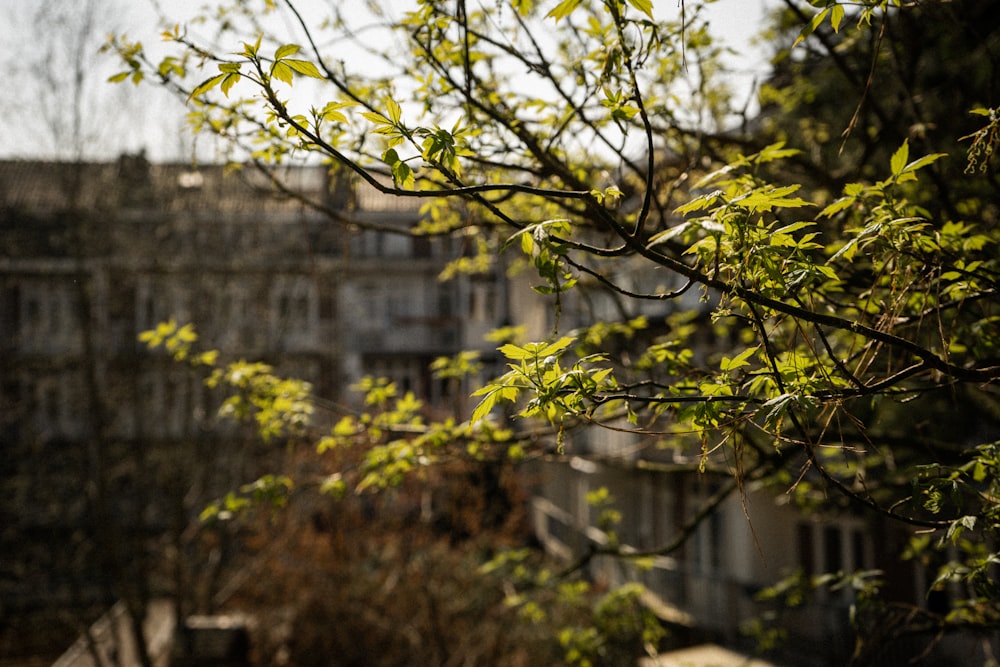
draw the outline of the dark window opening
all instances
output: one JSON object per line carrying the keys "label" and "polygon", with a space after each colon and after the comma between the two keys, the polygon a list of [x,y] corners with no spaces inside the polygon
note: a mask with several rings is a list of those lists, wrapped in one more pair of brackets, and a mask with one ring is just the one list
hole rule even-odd
{"label": "dark window opening", "polygon": [[814,556],[813,535],[812,526],[808,524],[798,524],[796,532],[799,564],[804,574],[809,575],[814,574]]}

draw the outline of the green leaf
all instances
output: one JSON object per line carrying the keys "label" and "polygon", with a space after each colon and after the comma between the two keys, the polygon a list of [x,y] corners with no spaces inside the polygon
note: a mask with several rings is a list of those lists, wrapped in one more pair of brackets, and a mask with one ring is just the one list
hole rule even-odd
{"label": "green leaf", "polygon": [[603,381],[612,373],[613,369],[609,368],[597,370],[591,375],[591,379],[595,384],[599,384]]}
{"label": "green leaf", "polygon": [[559,340],[547,345],[537,352],[537,356],[541,358],[553,355],[564,350],[576,340],[572,337],[562,337]]}
{"label": "green leaf", "polygon": [[336,122],[347,123],[347,117],[340,110],[340,109],[351,105],[339,103],[331,102],[326,104],[320,114],[323,119],[330,122]]}
{"label": "green leaf", "polygon": [[816,224],[810,221],[799,221],[782,227],[774,231],[773,234],[790,234],[801,229],[813,226]]}
{"label": "green leaf", "polygon": [[931,164],[944,157],[948,157],[946,153],[935,153],[920,158],[911,162],[904,167],[902,173],[909,173],[920,169]]}
{"label": "green leaf", "polygon": [[831,27],[832,27],[835,33],[839,33],[839,29],[845,14],[845,10],[843,6],[837,3],[832,9],[830,16]]}
{"label": "green leaf", "polygon": [[489,385],[472,394],[475,395],[485,395],[483,399],[474,409],[470,419],[470,424],[475,424],[487,417],[501,399],[511,402],[516,400],[519,392],[517,387],[498,385]]}
{"label": "green leaf", "polygon": [[391,125],[391,121],[380,113],[374,112],[362,112],[362,116],[373,123],[380,126]]}
{"label": "green leaf", "polygon": [[720,364],[720,370],[726,372],[750,364],[748,358],[756,352],[759,346],[755,346],[748,348],[733,358],[731,358],[724,356]]}
{"label": "green leaf", "polygon": [[224,95],[228,98],[228,93],[238,80],[240,79],[241,75],[237,73],[237,74],[229,73],[231,74],[226,74],[225,78],[222,80],[220,88]]}
{"label": "green leaf", "polygon": [[507,240],[508,245],[513,238],[519,238],[522,252],[530,258],[534,253],[535,246],[533,236],[525,230],[523,230],[511,238]]}
{"label": "green leaf", "polygon": [[533,8],[533,0],[512,0],[512,7],[522,16],[527,16]]}
{"label": "green leaf", "polygon": [[389,148],[383,154],[382,158],[385,163],[391,167],[400,161],[397,151],[393,148]]}
{"label": "green leaf", "polygon": [[220,74],[207,79],[193,89],[189,95],[187,101],[202,95],[221,83],[230,74]]}
{"label": "green leaf", "polygon": [[762,211],[770,211],[774,208],[794,208],[809,205],[807,201],[800,198],[790,198],[783,196],[797,190],[799,186],[788,186],[788,187],[757,190],[733,201],[733,203],[755,212]]}
{"label": "green leaf", "polygon": [[824,208],[819,214],[819,217],[831,217],[835,214],[850,207],[856,202],[856,198],[851,196],[845,196],[838,199]]}
{"label": "green leaf", "polygon": [[335,473],[323,479],[320,486],[320,493],[324,495],[330,495],[336,498],[341,498],[346,495],[347,489],[346,483],[341,473]]}
{"label": "green leaf", "polygon": [[724,195],[720,189],[715,191],[699,196],[687,203],[680,206],[675,209],[676,213],[683,215],[693,212],[707,209],[714,205]]}
{"label": "green leaf", "polygon": [[185,76],[185,68],[182,62],[176,58],[169,56],[163,59],[157,67],[157,71],[160,76],[166,78],[171,74],[174,74],[180,77]]}
{"label": "green leaf", "polygon": [[805,26],[793,44],[793,48],[803,41],[817,29],[822,23],[830,12],[832,10],[828,7],[815,15],[807,26]]}
{"label": "green leaf", "polygon": [[498,349],[504,356],[511,360],[521,360],[533,358],[533,352],[525,348],[520,347],[511,343],[509,343],[502,346]]}
{"label": "green leaf", "polygon": [[859,248],[858,238],[853,238],[846,243],[830,258],[829,262],[834,262],[840,259],[848,261],[852,260]]}
{"label": "green leaf", "polygon": [[653,8],[653,4],[651,0],[627,0],[627,3],[639,11],[647,15],[648,18],[652,20],[654,18],[652,12]]}
{"label": "green leaf", "polygon": [[207,366],[214,366],[218,362],[219,350],[209,350],[198,355],[195,359],[195,363]]}
{"label": "green leaf", "polygon": [[294,70],[284,61],[276,61],[272,66],[271,71],[271,75],[275,78],[288,84],[291,85],[293,80],[293,74]]}
{"label": "green leaf", "polygon": [[197,341],[198,337],[192,324],[188,323],[178,329],[175,335],[178,340],[187,343],[191,343]]}
{"label": "green leaf", "polygon": [[295,59],[286,59],[282,62],[299,74],[313,78],[317,78],[321,79],[325,77],[316,66],[311,61]]}
{"label": "green leaf", "polygon": [[781,141],[769,145],[759,152],[756,156],[755,161],[759,163],[764,163],[795,156],[800,154],[802,150],[789,148],[784,148],[785,142]]}
{"label": "green leaf", "polygon": [[906,167],[909,155],[909,151],[908,140],[904,140],[903,144],[900,147],[893,155],[890,162],[891,173],[895,176],[902,174],[905,167]]}
{"label": "green leaf", "polygon": [[648,242],[647,247],[652,247],[658,244],[665,243],[682,234],[693,225],[691,222],[685,222],[680,224],[676,225],[654,235]]}
{"label": "green leaf", "polygon": [[412,168],[405,161],[398,161],[393,165],[392,170],[393,179],[396,185],[404,189],[413,189],[415,186],[415,179]]}
{"label": "green leaf", "polygon": [[244,50],[242,55],[252,59],[256,57],[261,45],[263,35],[259,34],[255,43],[252,45],[248,43],[244,42]]}
{"label": "green leaf", "polygon": [[298,45],[294,44],[285,44],[277,49],[274,56],[274,60],[280,60],[290,55],[297,53],[302,48]]}
{"label": "green leaf", "polygon": [[788,412],[789,408],[794,407],[796,400],[796,395],[789,393],[784,393],[769,400],[763,404],[762,409],[767,411],[765,418],[765,423],[772,426],[778,422]]}
{"label": "green leaf", "polygon": [[400,105],[391,98],[388,98],[386,102],[389,120],[394,124],[398,125],[401,118],[401,110]]}
{"label": "green leaf", "polygon": [[557,21],[567,16],[579,6],[582,2],[582,0],[563,0],[547,14],[545,18],[553,18]]}

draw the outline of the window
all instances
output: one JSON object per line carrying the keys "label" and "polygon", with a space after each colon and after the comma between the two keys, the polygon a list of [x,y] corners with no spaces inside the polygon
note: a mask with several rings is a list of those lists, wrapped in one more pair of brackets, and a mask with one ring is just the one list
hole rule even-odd
{"label": "window", "polygon": [[411,256],[412,252],[411,241],[410,237],[402,234],[386,234],[383,239],[382,254],[386,257],[402,258]]}
{"label": "window", "polygon": [[446,285],[438,285],[438,315],[443,318],[452,317],[454,314],[454,302],[452,290]]}
{"label": "window", "polygon": [[18,311],[12,319],[18,327],[17,334],[21,348],[27,351],[54,353],[72,351],[80,344],[79,329],[76,325],[74,288],[65,277],[61,283],[57,280],[41,281],[27,281],[16,290],[14,301],[8,308],[18,307]]}
{"label": "window", "polygon": [[824,559],[823,562],[823,569],[827,572],[837,572],[842,570],[844,565],[842,532],[839,526],[826,526],[823,530],[822,538]]}
{"label": "window", "polygon": [[140,289],[139,294],[136,298],[136,328],[137,332],[148,330],[154,327],[157,321],[157,311],[155,301],[152,295],[148,288],[144,290]]}
{"label": "window", "polygon": [[431,241],[429,237],[423,236],[417,236],[412,239],[413,251],[413,256],[416,258],[427,258],[431,257],[432,253]]}
{"label": "window", "polygon": [[360,328],[371,330],[383,330],[389,328],[391,323],[388,319],[390,310],[387,300],[386,290],[370,283],[359,286],[352,301],[354,317],[359,318],[358,324]]}
{"label": "window", "polygon": [[336,294],[334,290],[330,289],[323,289],[319,297],[319,318],[322,320],[331,320],[335,318],[336,314]]}
{"label": "window", "polygon": [[39,295],[32,291],[27,294],[24,303],[24,319],[25,331],[29,336],[34,337],[39,334],[42,328],[42,316],[41,318],[42,307],[39,300]]}
{"label": "window", "polygon": [[413,392],[416,397],[426,401],[429,390],[429,374],[427,370],[427,360],[414,357],[373,357],[366,360],[364,374],[377,378],[386,378],[396,384],[398,394],[402,395],[408,392]]}
{"label": "window", "polygon": [[376,232],[366,230],[358,233],[351,238],[350,246],[351,254],[356,257],[363,258],[371,258],[380,256],[381,244],[381,235]]}
{"label": "window", "polygon": [[318,334],[319,316],[319,306],[316,287],[312,280],[305,276],[285,276],[277,279],[271,288],[270,307],[271,329],[278,348],[293,349],[307,347],[315,342]]}
{"label": "window", "polygon": [[385,314],[387,322],[391,325],[395,325],[400,319],[404,319],[410,315],[410,310],[411,300],[407,295],[403,294],[396,290],[391,290],[385,300],[385,305],[386,309]]}
{"label": "window", "polygon": [[176,289],[161,279],[157,281],[150,277],[139,278],[135,293],[136,305],[135,309],[136,323],[136,332],[152,329],[158,324],[172,318],[181,323],[188,321],[189,315],[185,302],[184,294],[186,290],[182,286]]}
{"label": "window", "polygon": [[[721,566],[722,518],[719,512],[712,512],[699,526],[691,540],[691,568],[695,571],[702,574],[711,574],[717,572]],[[713,496],[720,490],[719,482],[698,478],[688,478],[689,488],[687,507],[687,512],[696,512]]]}
{"label": "window", "polygon": [[796,527],[796,536],[799,565],[805,574],[816,574],[824,572],[850,572],[871,567],[874,558],[870,541],[866,537],[864,526],[856,520],[849,518],[839,518],[826,523],[803,522]]}
{"label": "window", "polygon": [[187,424],[190,412],[188,408],[188,390],[185,376],[172,374],[162,378],[163,386],[163,394],[162,417],[160,421],[164,430],[164,435],[174,438],[179,438],[185,434]]}
{"label": "window", "polygon": [[80,388],[83,378],[77,373],[68,372],[42,378],[37,381],[34,392],[35,398],[34,412],[36,431],[45,438],[62,437],[77,437],[83,433],[85,425],[84,407],[81,403],[83,399]]}
{"label": "window", "polygon": [[469,309],[468,316],[471,320],[479,322],[489,322],[494,320],[494,315],[496,307],[496,288],[494,284],[480,283],[473,283],[470,288],[469,293]]}
{"label": "window", "polygon": [[221,303],[218,312],[220,320],[217,324],[220,333],[228,338],[234,345],[241,345],[246,343],[245,331],[254,325],[251,321],[248,296],[244,290],[236,286],[232,286],[221,291]]}
{"label": "window", "polygon": [[796,527],[796,536],[799,565],[805,575],[810,576],[816,573],[815,568],[815,559],[813,533],[812,525],[799,523]]}
{"label": "window", "polygon": [[2,310],[0,310],[0,334],[8,341],[14,341],[20,330],[21,322],[21,291],[17,285],[13,285],[4,287],[2,295]]}

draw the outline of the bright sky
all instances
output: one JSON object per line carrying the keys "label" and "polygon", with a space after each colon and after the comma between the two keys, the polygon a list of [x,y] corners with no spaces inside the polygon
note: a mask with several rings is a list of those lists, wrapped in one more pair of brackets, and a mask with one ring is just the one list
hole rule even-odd
{"label": "bright sky", "polygon": [[[33,16],[45,2],[78,10],[92,1],[96,9],[96,28],[82,58],[89,60],[86,70],[91,88],[102,92],[88,95],[80,107],[84,120],[84,149],[90,158],[110,159],[123,152],[137,152],[144,149],[153,160],[184,160],[192,156],[192,138],[184,129],[183,106],[163,91],[147,85],[135,90],[130,84],[115,86],[105,83],[108,76],[122,69],[108,56],[98,56],[93,53],[108,32],[124,32],[153,50],[160,44],[157,22],[158,8],[183,24],[208,0],[124,0],[114,3],[103,0],[0,0],[0,44],[4,44],[0,64],[9,75],[10,87],[0,99],[0,157],[57,157],[54,127],[67,127],[68,113],[65,102],[73,96],[65,75],[73,63],[47,54],[74,32],[74,25],[39,27]],[[736,85],[748,91],[753,75],[764,70],[764,55],[750,47],[750,38],[759,30],[766,6],[773,6],[775,0],[718,0],[706,7],[712,30],[743,55],[732,59],[733,69],[748,73]],[[680,10],[680,0],[654,0],[655,13],[661,17],[675,16]],[[399,13],[414,5],[413,0],[387,0],[393,11]],[[52,66],[58,86],[45,82],[46,61]],[[363,6],[358,0],[343,0],[348,5]],[[320,0],[299,0],[303,6]],[[689,8],[698,0],[687,0]],[[70,157],[64,150],[60,157]]]}

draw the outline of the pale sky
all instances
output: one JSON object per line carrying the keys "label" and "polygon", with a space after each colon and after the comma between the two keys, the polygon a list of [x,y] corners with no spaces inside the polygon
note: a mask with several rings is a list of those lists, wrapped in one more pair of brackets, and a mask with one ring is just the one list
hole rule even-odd
{"label": "pale sky", "polygon": [[[160,46],[156,7],[184,24],[207,0],[125,0],[115,3],[104,0],[44,0],[77,10],[93,1],[99,26],[93,32],[83,57],[88,84],[92,90],[79,106],[84,119],[83,149],[89,158],[110,159],[124,152],[137,152],[144,149],[153,160],[186,160],[192,156],[192,139],[184,129],[182,103],[154,86],[110,85],[105,80],[121,68],[111,57],[93,53],[109,32],[127,33],[130,38],[140,40],[151,52]],[[61,109],[73,95],[66,76],[73,64],[46,55],[47,51],[67,42],[67,33],[74,33],[74,25],[38,27],[32,16],[43,3],[39,0],[0,0],[0,44],[4,44],[0,64],[7,73],[8,89],[0,99],[0,158],[21,157],[71,157],[66,150],[56,153],[55,127],[68,127],[69,110]],[[764,55],[750,47],[749,40],[760,29],[765,7],[774,5],[774,0],[720,0],[707,6],[712,31],[726,40],[734,49],[751,55],[732,60],[734,68],[749,72],[737,86],[748,91],[753,72],[764,71]],[[654,0],[656,15],[666,18],[679,12],[679,0]],[[402,12],[414,4],[413,0],[388,0],[393,11]],[[329,0],[299,0],[303,6]],[[349,5],[362,6],[357,0],[343,0]],[[56,79],[55,83],[46,82],[46,76]]]}

